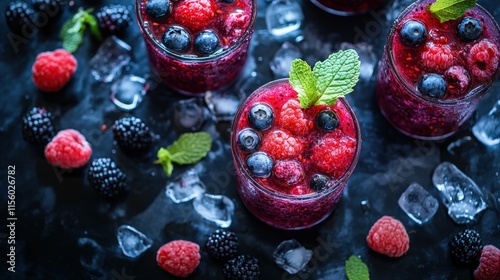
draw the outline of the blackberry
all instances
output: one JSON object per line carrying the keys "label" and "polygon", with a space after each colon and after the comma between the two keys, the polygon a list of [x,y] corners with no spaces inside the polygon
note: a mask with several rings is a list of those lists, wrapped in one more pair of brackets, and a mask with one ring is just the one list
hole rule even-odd
{"label": "blackberry", "polygon": [[330,181],[329,177],[321,174],[314,174],[310,179],[309,185],[311,189],[312,189],[317,192],[320,192],[326,189],[327,188]]}
{"label": "blackberry", "polygon": [[450,252],[453,259],[457,262],[461,264],[469,264],[477,261],[480,256],[482,248],[481,243],[481,239],[480,234],[476,231],[472,229],[465,229],[454,236],[450,242]]}
{"label": "blackberry", "polygon": [[108,199],[111,199],[125,192],[126,186],[126,176],[121,169],[117,167],[116,163],[109,158],[99,158],[92,161],[87,176],[91,186],[101,196]]}
{"label": "blackberry", "polygon": [[114,122],[113,129],[114,137],[121,149],[128,151],[143,151],[147,150],[150,146],[152,142],[152,136],[149,128],[141,119],[134,117],[126,117],[118,120]]}
{"label": "blackberry", "polygon": [[235,233],[231,231],[228,231],[219,229],[213,232],[212,232],[208,239],[206,244],[206,248],[210,256],[219,261],[225,261],[233,258],[236,256],[238,244],[238,239]]}
{"label": "blackberry", "polygon": [[35,28],[32,22],[32,18],[34,17],[34,10],[27,5],[26,3],[17,1],[15,2],[11,2],[7,7],[5,11],[5,17],[7,21],[7,24],[12,31],[19,34],[23,34],[23,30],[30,33],[33,32]]}
{"label": "blackberry", "polygon": [[123,5],[117,4],[112,5],[104,6],[97,12],[96,17],[98,21],[99,27],[103,32],[109,35],[118,35],[125,31],[129,25],[131,21],[131,17],[129,12],[127,8]]}
{"label": "blackberry", "polygon": [[55,133],[54,134],[54,129],[52,124],[53,116],[51,113],[42,108],[34,107],[22,118],[22,131],[23,139],[33,144],[40,144],[44,145],[50,142]]}
{"label": "blackberry", "polygon": [[226,262],[223,269],[223,272],[225,276],[225,279],[230,280],[237,280],[241,279],[250,280],[254,280],[259,278],[260,270],[257,259],[251,256],[247,255],[241,255]]}
{"label": "blackberry", "polygon": [[39,13],[45,13],[49,20],[53,19],[57,17],[62,14],[62,10],[63,6],[61,2],[61,0],[33,0],[32,2],[34,10]]}

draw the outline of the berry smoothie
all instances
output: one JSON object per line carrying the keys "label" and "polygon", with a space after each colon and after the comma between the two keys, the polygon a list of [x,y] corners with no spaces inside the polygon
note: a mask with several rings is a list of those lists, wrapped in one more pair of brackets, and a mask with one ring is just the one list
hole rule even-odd
{"label": "berry smoothie", "polygon": [[387,1],[385,0],[311,0],[315,5],[324,10],[332,14],[346,16],[365,13],[369,11],[377,8]]}
{"label": "berry smoothie", "polygon": [[393,126],[408,136],[426,140],[436,140],[445,138],[455,133],[470,118],[481,98],[499,76],[500,46],[500,31],[498,25],[489,13],[478,5],[468,10],[458,19],[442,22],[428,9],[435,0],[422,0],[416,2],[403,11],[393,24],[379,68],[376,92],[379,106],[383,114]]}
{"label": "berry smoothie", "polygon": [[223,89],[231,84],[239,75],[246,61],[256,15],[256,2],[252,0],[180,0],[176,1],[164,0],[136,0],[136,12],[139,25],[144,37],[147,51],[153,72],[162,82],[175,91],[189,95],[202,95],[207,91]]}
{"label": "berry smoothie", "polygon": [[318,105],[304,110],[300,106],[296,92],[287,79],[281,79],[262,86],[249,96],[239,109],[234,119],[231,134],[231,146],[238,184],[238,191],[244,204],[259,219],[272,226],[284,229],[300,229],[312,226],[322,221],[331,213],[342,196],[342,192],[358,160],[361,144],[361,138],[357,118],[345,99],[340,97],[334,105]]}

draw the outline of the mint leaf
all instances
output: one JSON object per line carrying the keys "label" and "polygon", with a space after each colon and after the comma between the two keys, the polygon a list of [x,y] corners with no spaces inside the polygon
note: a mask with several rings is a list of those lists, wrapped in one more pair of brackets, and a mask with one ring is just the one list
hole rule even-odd
{"label": "mint leaf", "polygon": [[160,148],[157,153],[158,161],[162,166],[166,175],[169,177],[171,176],[173,169],[173,165],[171,160],[171,156],[167,149],[163,149],[165,148]]}
{"label": "mint leaf", "polygon": [[366,265],[361,259],[354,255],[351,255],[346,261],[345,263],[345,267],[346,275],[349,280],[369,280],[369,273],[368,268]]}
{"label": "mint leaf", "polygon": [[102,36],[100,31],[96,17],[89,13],[87,14],[86,14],[84,18],[84,22],[89,26],[91,34],[98,40],[100,41],[102,40]]}
{"label": "mint leaf", "polygon": [[304,61],[300,59],[296,59],[292,61],[291,68],[289,75],[289,81],[292,86],[298,93],[298,97],[302,108],[308,108],[314,105],[319,96],[316,91],[316,85],[317,81],[312,71],[310,66]]}
{"label": "mint leaf", "polygon": [[82,10],[81,8],[74,16],[64,23],[60,33],[60,37],[63,42],[63,48],[70,52],[75,52],[82,43],[86,26],[89,26],[91,32],[98,40],[102,39],[98,26],[97,20],[91,13],[93,9]]}
{"label": "mint leaf", "polygon": [[429,8],[430,12],[434,15],[439,19],[441,23],[451,20],[457,19],[464,15],[465,11],[472,8],[477,4],[477,0],[437,0]]}

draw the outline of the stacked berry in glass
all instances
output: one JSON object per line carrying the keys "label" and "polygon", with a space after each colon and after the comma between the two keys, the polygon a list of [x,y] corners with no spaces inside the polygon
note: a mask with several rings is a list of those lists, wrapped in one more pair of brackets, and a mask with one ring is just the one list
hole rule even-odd
{"label": "stacked berry in glass", "polygon": [[145,41],[152,69],[156,76],[169,87],[181,93],[192,95],[202,94],[210,90],[218,90],[226,87],[237,78],[243,67],[247,57],[248,47],[253,31],[253,26],[256,14],[256,5],[253,0],[180,0],[176,1],[164,0],[137,0],[136,7],[137,16]]}
{"label": "stacked berry in glass", "polygon": [[398,17],[391,30],[380,66],[377,87],[377,97],[380,108],[385,117],[399,130],[405,134],[416,138],[434,140],[445,138],[456,132],[473,113],[482,95],[488,90],[499,75],[500,47],[500,32],[497,24],[489,13],[478,5],[468,10],[459,18],[443,22],[429,10],[433,0],[422,0],[411,5]]}

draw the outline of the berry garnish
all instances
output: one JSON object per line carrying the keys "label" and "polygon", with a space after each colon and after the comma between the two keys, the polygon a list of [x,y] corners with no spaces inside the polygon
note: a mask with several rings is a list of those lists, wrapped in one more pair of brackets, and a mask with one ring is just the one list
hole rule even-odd
{"label": "berry garnish", "polygon": [[262,152],[257,152],[247,157],[246,162],[247,167],[254,176],[258,177],[265,178],[269,177],[270,174],[273,166],[273,163],[271,159],[266,153]]}
{"label": "berry garnish", "polygon": [[199,33],[196,37],[194,41],[194,47],[195,51],[203,55],[208,55],[213,53],[218,49],[219,45],[219,39],[216,34],[209,30],[207,30]]}
{"label": "berry garnish", "polygon": [[459,38],[463,41],[471,41],[475,40],[481,36],[483,29],[482,25],[480,21],[474,18],[468,17],[464,17],[461,21],[457,26],[457,33]]}
{"label": "berry garnish", "polygon": [[273,168],[273,174],[276,181],[279,185],[284,186],[290,186],[295,184],[302,180],[304,176],[304,171],[302,166],[300,162],[293,160],[284,160],[276,162]]}
{"label": "berry garnish", "polygon": [[328,187],[328,184],[330,181],[329,177],[321,174],[314,174],[310,179],[309,184],[310,188],[315,191],[318,192],[320,192],[324,190]]}
{"label": "berry garnish", "polygon": [[469,264],[475,262],[479,259],[481,252],[482,247],[481,242],[481,238],[480,234],[476,231],[472,229],[466,229],[456,234],[451,240],[449,244],[450,248],[450,252],[453,260],[461,264]]}
{"label": "berry garnish", "polygon": [[467,58],[467,65],[470,72],[472,76],[482,82],[490,80],[497,71],[499,66],[500,56],[497,46],[486,39],[484,39],[472,46]]}
{"label": "berry garnish", "polygon": [[44,152],[46,158],[49,163],[55,166],[68,169],[73,168],[78,168],[84,166],[90,159],[92,152],[90,145],[86,140],[84,136],[77,131],[72,129],[66,129],[57,133],[47,145]]}
{"label": "berry garnish", "polygon": [[242,279],[249,280],[256,280],[259,278],[260,272],[258,261],[256,258],[248,255],[241,255],[230,260],[224,264],[223,271],[226,280],[238,280]]}
{"label": "berry garnish", "polygon": [[319,112],[318,112],[315,118],[315,124],[317,128],[324,131],[329,132],[333,130],[338,127],[339,123],[338,118],[335,112],[331,110],[326,109]]}
{"label": "berry garnish", "polygon": [[211,233],[209,237],[205,246],[207,250],[209,255],[213,258],[219,261],[225,261],[233,258],[236,256],[238,247],[238,238],[234,232],[220,229],[218,229]]}
{"label": "berry garnish", "polygon": [[170,1],[168,0],[149,0],[147,4],[146,5],[146,12],[153,20],[158,21],[165,19],[169,16],[170,12],[170,6],[171,8]]}
{"label": "berry garnish", "polygon": [[323,173],[330,176],[339,177],[346,172],[354,158],[356,147],[356,141],[348,136],[338,134],[327,136],[319,140],[312,148],[311,162]]}
{"label": "berry garnish", "polygon": [[52,92],[58,91],[66,85],[73,76],[77,68],[77,61],[73,55],[64,49],[58,49],[52,52],[43,52],[37,55],[35,62],[32,67],[32,78],[34,83],[41,91]]}
{"label": "berry garnish", "polygon": [[238,134],[237,142],[240,149],[242,151],[246,153],[255,151],[256,150],[260,147],[261,141],[259,134],[254,130],[249,128],[248,128],[241,130]]}
{"label": "berry garnish", "polygon": [[434,44],[432,43],[426,45],[426,50],[421,53],[421,59],[422,63],[427,70],[431,72],[439,72],[441,73],[452,66],[454,62],[454,54],[451,49],[449,45]]}
{"label": "berry garnish", "polygon": [[451,66],[444,74],[445,79],[448,86],[448,90],[451,94],[456,95],[461,93],[466,92],[469,87],[470,82],[470,78],[469,74],[465,68],[461,66]]}
{"label": "berry garnish", "polygon": [[91,186],[101,196],[107,199],[111,199],[121,194],[125,191],[126,187],[126,176],[120,168],[116,164],[116,163],[109,158],[99,158],[93,160],[90,166],[87,176]]}
{"label": "berry garnish", "polygon": [[426,40],[427,36],[427,34],[426,27],[420,22],[412,20],[408,20],[402,27],[400,31],[400,36],[403,43],[409,46],[414,47],[421,45]]}
{"label": "berry garnish", "polygon": [[5,17],[7,21],[7,24],[12,31],[21,35],[24,29],[28,31],[33,31],[34,27],[32,21],[34,14],[34,10],[25,3],[23,2],[18,1],[12,2],[6,7],[5,13]]}
{"label": "berry garnish", "polygon": [[409,237],[403,224],[398,220],[389,216],[384,216],[377,220],[371,228],[366,238],[369,247],[376,252],[391,257],[402,257],[409,249]]}
{"label": "berry garnish", "polygon": [[485,280],[500,279],[500,249],[492,245],[485,245],[481,251],[481,257],[480,255],[479,265],[474,272],[474,280]]}
{"label": "berry garnish", "polygon": [[120,34],[126,30],[130,24],[131,18],[126,6],[118,4],[107,5],[103,7],[96,13],[96,17],[98,21],[99,27],[104,33],[117,35]]}
{"label": "berry garnish", "polygon": [[151,145],[152,141],[152,135],[148,126],[140,119],[132,116],[119,119],[114,123],[113,128],[114,139],[115,139],[120,147],[121,148],[127,151],[144,151],[148,149]]}
{"label": "berry garnish", "polygon": [[300,106],[300,103],[296,100],[291,99],[284,104],[281,109],[279,113],[279,122],[280,126],[286,129],[295,134],[299,135],[303,135],[309,132],[311,125],[311,121],[306,118],[303,110]]}
{"label": "berry garnish", "polygon": [[163,42],[166,48],[174,51],[178,51],[181,52],[186,50],[189,48],[191,40],[189,33],[183,28],[179,26],[171,26],[165,33],[164,35]]}
{"label": "berry garnish", "polygon": [[165,244],[158,249],[156,258],[158,266],[175,276],[182,277],[186,277],[193,273],[199,264],[201,257],[199,251],[199,245],[190,241],[180,240],[175,240]]}
{"label": "berry garnish", "polygon": [[290,135],[284,131],[279,130],[275,130],[266,135],[263,140],[261,150],[267,153],[276,159],[281,159],[292,158],[298,156],[302,152],[303,148],[303,144],[296,138]]}
{"label": "berry garnish", "polygon": [[430,97],[439,98],[443,97],[446,91],[447,86],[445,81],[442,76],[437,74],[432,73],[430,74],[424,74],[417,87],[419,92]]}
{"label": "berry garnish", "polygon": [[175,9],[174,16],[176,22],[190,30],[193,33],[197,33],[200,31],[209,27],[216,17],[217,5],[211,0],[185,0],[180,3]]}
{"label": "berry garnish", "polygon": [[270,106],[266,104],[260,103],[256,103],[252,105],[252,106],[248,114],[248,121],[252,127],[258,130],[264,130],[269,128],[273,124],[274,118],[274,114]]}
{"label": "berry garnish", "polygon": [[22,123],[22,131],[23,139],[33,144],[40,144],[44,145],[48,143],[54,135],[54,129],[52,123],[53,115],[49,112],[43,108],[33,107],[27,114],[23,116]]}

